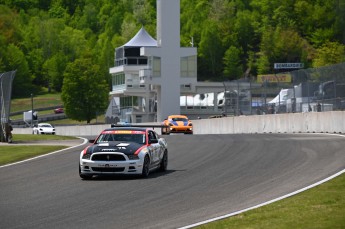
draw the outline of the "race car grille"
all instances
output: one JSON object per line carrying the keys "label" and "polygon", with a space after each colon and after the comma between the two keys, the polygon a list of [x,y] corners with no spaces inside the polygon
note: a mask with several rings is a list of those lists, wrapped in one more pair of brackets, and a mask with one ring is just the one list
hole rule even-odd
{"label": "race car grille", "polygon": [[123,167],[114,167],[116,168],[112,167],[92,167],[92,170],[95,172],[123,172],[125,168]]}
{"label": "race car grille", "polygon": [[115,154],[96,154],[92,156],[91,160],[96,161],[124,161],[126,160],[124,156],[123,155]]}

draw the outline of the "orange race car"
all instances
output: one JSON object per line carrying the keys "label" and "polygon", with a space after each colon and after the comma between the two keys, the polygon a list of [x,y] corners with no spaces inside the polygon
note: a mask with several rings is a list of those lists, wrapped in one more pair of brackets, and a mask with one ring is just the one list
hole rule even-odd
{"label": "orange race car", "polygon": [[176,133],[193,134],[193,128],[192,123],[188,118],[187,116],[183,115],[170,115],[169,117],[162,122],[163,126],[167,126],[167,128],[162,127],[162,134],[164,135],[168,135],[171,133]]}

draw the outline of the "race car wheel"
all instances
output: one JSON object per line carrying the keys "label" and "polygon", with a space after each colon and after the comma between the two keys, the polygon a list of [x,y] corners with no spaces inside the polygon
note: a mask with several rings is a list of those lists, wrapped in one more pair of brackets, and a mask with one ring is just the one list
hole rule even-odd
{"label": "race car wheel", "polygon": [[168,160],[168,156],[167,149],[164,153],[162,160],[160,164],[160,166],[159,170],[163,172],[167,170]]}
{"label": "race car wheel", "polygon": [[147,177],[148,177],[150,170],[149,165],[150,167],[150,160],[148,156],[145,156],[143,166],[142,173],[142,177],[146,178]]}
{"label": "race car wheel", "polygon": [[162,128],[162,135],[169,135],[170,133],[168,128]]}
{"label": "race car wheel", "polygon": [[92,177],[92,175],[86,175],[81,173],[81,169],[79,164],[79,174],[80,178],[82,178],[84,180],[90,180]]}

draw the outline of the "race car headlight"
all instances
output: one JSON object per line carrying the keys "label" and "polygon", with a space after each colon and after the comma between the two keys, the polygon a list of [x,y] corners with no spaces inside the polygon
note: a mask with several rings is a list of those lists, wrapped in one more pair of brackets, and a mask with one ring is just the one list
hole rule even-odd
{"label": "race car headlight", "polygon": [[88,153],[87,148],[88,150],[88,147],[86,148],[82,151],[83,154],[82,159],[90,159],[91,158],[91,154],[93,153]]}
{"label": "race car headlight", "polygon": [[87,153],[83,155],[82,158],[82,159],[86,159],[89,160],[91,156],[92,155]]}
{"label": "race car headlight", "polygon": [[128,155],[129,160],[138,160],[139,158],[139,156],[137,155]]}

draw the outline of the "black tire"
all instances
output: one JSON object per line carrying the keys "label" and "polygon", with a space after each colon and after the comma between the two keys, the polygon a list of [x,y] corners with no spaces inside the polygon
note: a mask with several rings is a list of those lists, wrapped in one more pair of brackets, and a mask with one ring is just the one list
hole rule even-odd
{"label": "black tire", "polygon": [[142,175],[140,175],[144,178],[147,178],[149,176],[150,170],[150,160],[148,156],[145,156],[142,170]]}
{"label": "black tire", "polygon": [[168,154],[167,150],[165,150],[162,160],[160,163],[159,171],[163,172],[167,170],[168,162]]}
{"label": "black tire", "polygon": [[162,135],[167,135],[167,128],[162,128],[161,133],[162,131]]}
{"label": "black tire", "polygon": [[162,130],[162,135],[170,135],[170,132],[169,127],[163,127]]}
{"label": "black tire", "polygon": [[81,169],[79,164],[79,174],[80,178],[82,178],[84,180],[90,180],[92,177],[92,175],[86,175],[81,173]]}

